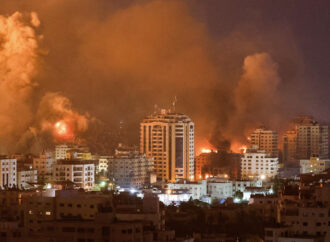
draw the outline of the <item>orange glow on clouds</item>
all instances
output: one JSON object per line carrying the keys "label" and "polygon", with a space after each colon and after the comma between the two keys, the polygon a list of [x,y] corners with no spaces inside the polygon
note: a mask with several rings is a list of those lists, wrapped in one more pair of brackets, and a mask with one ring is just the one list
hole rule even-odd
{"label": "orange glow on clouds", "polygon": [[240,154],[246,153],[247,149],[247,146],[241,143],[235,142],[233,144],[232,142],[231,148],[232,152],[237,153],[242,153]]}

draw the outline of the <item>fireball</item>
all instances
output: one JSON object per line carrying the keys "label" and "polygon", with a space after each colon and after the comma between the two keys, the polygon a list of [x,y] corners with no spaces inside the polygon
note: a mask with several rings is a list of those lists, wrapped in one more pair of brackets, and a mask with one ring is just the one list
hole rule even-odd
{"label": "fireball", "polygon": [[70,138],[72,137],[72,133],[67,123],[61,120],[61,121],[56,122],[54,126],[54,131],[56,136],[63,138]]}

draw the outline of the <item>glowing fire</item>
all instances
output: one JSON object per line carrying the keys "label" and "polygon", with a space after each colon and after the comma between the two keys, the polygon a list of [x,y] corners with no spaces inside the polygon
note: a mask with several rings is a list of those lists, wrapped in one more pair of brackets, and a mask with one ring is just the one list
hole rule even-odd
{"label": "glowing fire", "polygon": [[241,153],[246,153],[247,149],[247,146],[242,146],[240,149]]}
{"label": "glowing fire", "polygon": [[234,142],[231,144],[231,148],[232,152],[244,154],[242,153],[246,153],[248,147],[246,147],[248,146],[239,142]]}
{"label": "glowing fire", "polygon": [[201,149],[201,153],[210,153],[213,151],[211,149],[203,148]]}
{"label": "glowing fire", "polygon": [[69,128],[69,126],[65,122],[61,120],[61,121],[56,122],[54,126],[54,129],[56,136],[63,138],[71,138],[72,136],[72,134]]}

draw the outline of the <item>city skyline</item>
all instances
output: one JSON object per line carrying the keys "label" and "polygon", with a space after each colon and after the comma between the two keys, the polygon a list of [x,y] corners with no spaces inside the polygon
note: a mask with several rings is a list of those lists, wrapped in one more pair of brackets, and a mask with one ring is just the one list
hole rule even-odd
{"label": "city skyline", "polygon": [[330,1],[293,0],[289,1],[238,0],[0,0],[0,242],[294,242],[330,242],[330,111],[329,107],[330,79]]}

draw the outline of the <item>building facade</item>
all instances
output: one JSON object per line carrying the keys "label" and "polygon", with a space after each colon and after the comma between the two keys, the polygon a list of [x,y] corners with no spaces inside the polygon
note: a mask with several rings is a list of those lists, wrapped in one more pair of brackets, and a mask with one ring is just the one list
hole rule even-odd
{"label": "building facade", "polygon": [[39,182],[38,181],[38,177],[37,170],[31,169],[27,169],[23,170],[19,170],[17,173],[17,184],[19,189],[27,189],[31,187],[30,183],[31,184]]}
{"label": "building facade", "polygon": [[298,159],[309,159],[312,155],[317,155],[321,158],[328,158],[329,154],[328,130],[328,126],[319,125],[315,121],[307,123],[300,124],[297,128],[297,155]]}
{"label": "building facade", "polygon": [[263,179],[272,178],[276,176],[278,171],[278,158],[276,157],[272,157],[267,153],[265,151],[259,150],[248,149],[247,151],[241,159],[241,170],[242,178],[245,179]]}
{"label": "building facade", "polygon": [[49,152],[42,154],[37,158],[33,158],[33,169],[37,170],[38,174],[38,175],[43,177],[46,176],[50,176],[52,173],[52,167],[55,162],[55,159],[53,158],[53,154]]}
{"label": "building facade", "polygon": [[207,165],[210,165],[212,161],[212,157],[214,156],[214,152],[212,151],[210,152],[203,152],[197,156],[195,158],[195,179],[197,180],[201,180],[204,178],[203,175],[203,167]]}
{"label": "building facade", "polygon": [[169,183],[167,184],[167,188],[172,190],[173,189],[184,189],[188,190],[191,195],[192,195],[192,199],[196,199],[201,200],[202,197],[207,195],[207,181],[205,180],[201,180],[203,181],[193,182],[187,182],[185,181],[177,183]]}
{"label": "building facade", "polygon": [[0,187],[4,188],[7,187],[11,188],[12,187],[17,185],[17,163],[16,159],[11,159],[3,157],[4,158],[0,158]]}
{"label": "building facade", "polygon": [[73,182],[78,186],[85,189],[89,190],[90,189],[94,186],[95,178],[95,166],[93,161],[71,160],[58,160],[56,165],[55,163],[53,166],[53,174],[52,172],[53,181],[66,181],[68,180]]}
{"label": "building facade", "polygon": [[232,183],[229,181],[209,181],[207,185],[208,194],[209,194],[211,198],[221,199],[225,199],[233,196],[233,192]]}
{"label": "building facade", "polygon": [[115,152],[115,157],[108,157],[108,175],[111,181],[114,181],[117,186],[124,187],[141,187],[150,183],[150,176],[154,169],[154,163],[153,158],[146,157],[146,154],[141,154],[137,151],[133,149],[126,149],[121,146]]}
{"label": "building facade", "polygon": [[283,159],[284,163],[292,163],[297,161],[297,134],[296,130],[289,130],[288,132],[287,130],[283,137]]}
{"label": "building facade", "polygon": [[145,154],[149,157],[154,158],[155,167],[155,171],[159,180],[175,182],[174,181],[182,179],[194,179],[194,124],[190,118],[183,114],[176,113],[162,109],[162,111],[149,116],[142,121],[140,125],[140,152]]}
{"label": "building facade", "polygon": [[263,150],[265,151],[273,157],[278,157],[278,135],[276,131],[270,130],[263,128],[259,128],[255,130],[251,133],[250,140],[251,147],[256,146],[257,146],[259,150]]}
{"label": "building facade", "polygon": [[328,159],[321,159],[315,155],[308,160],[300,160],[300,172],[301,174],[310,173],[317,174],[324,171],[329,168],[330,168],[330,160]]}

